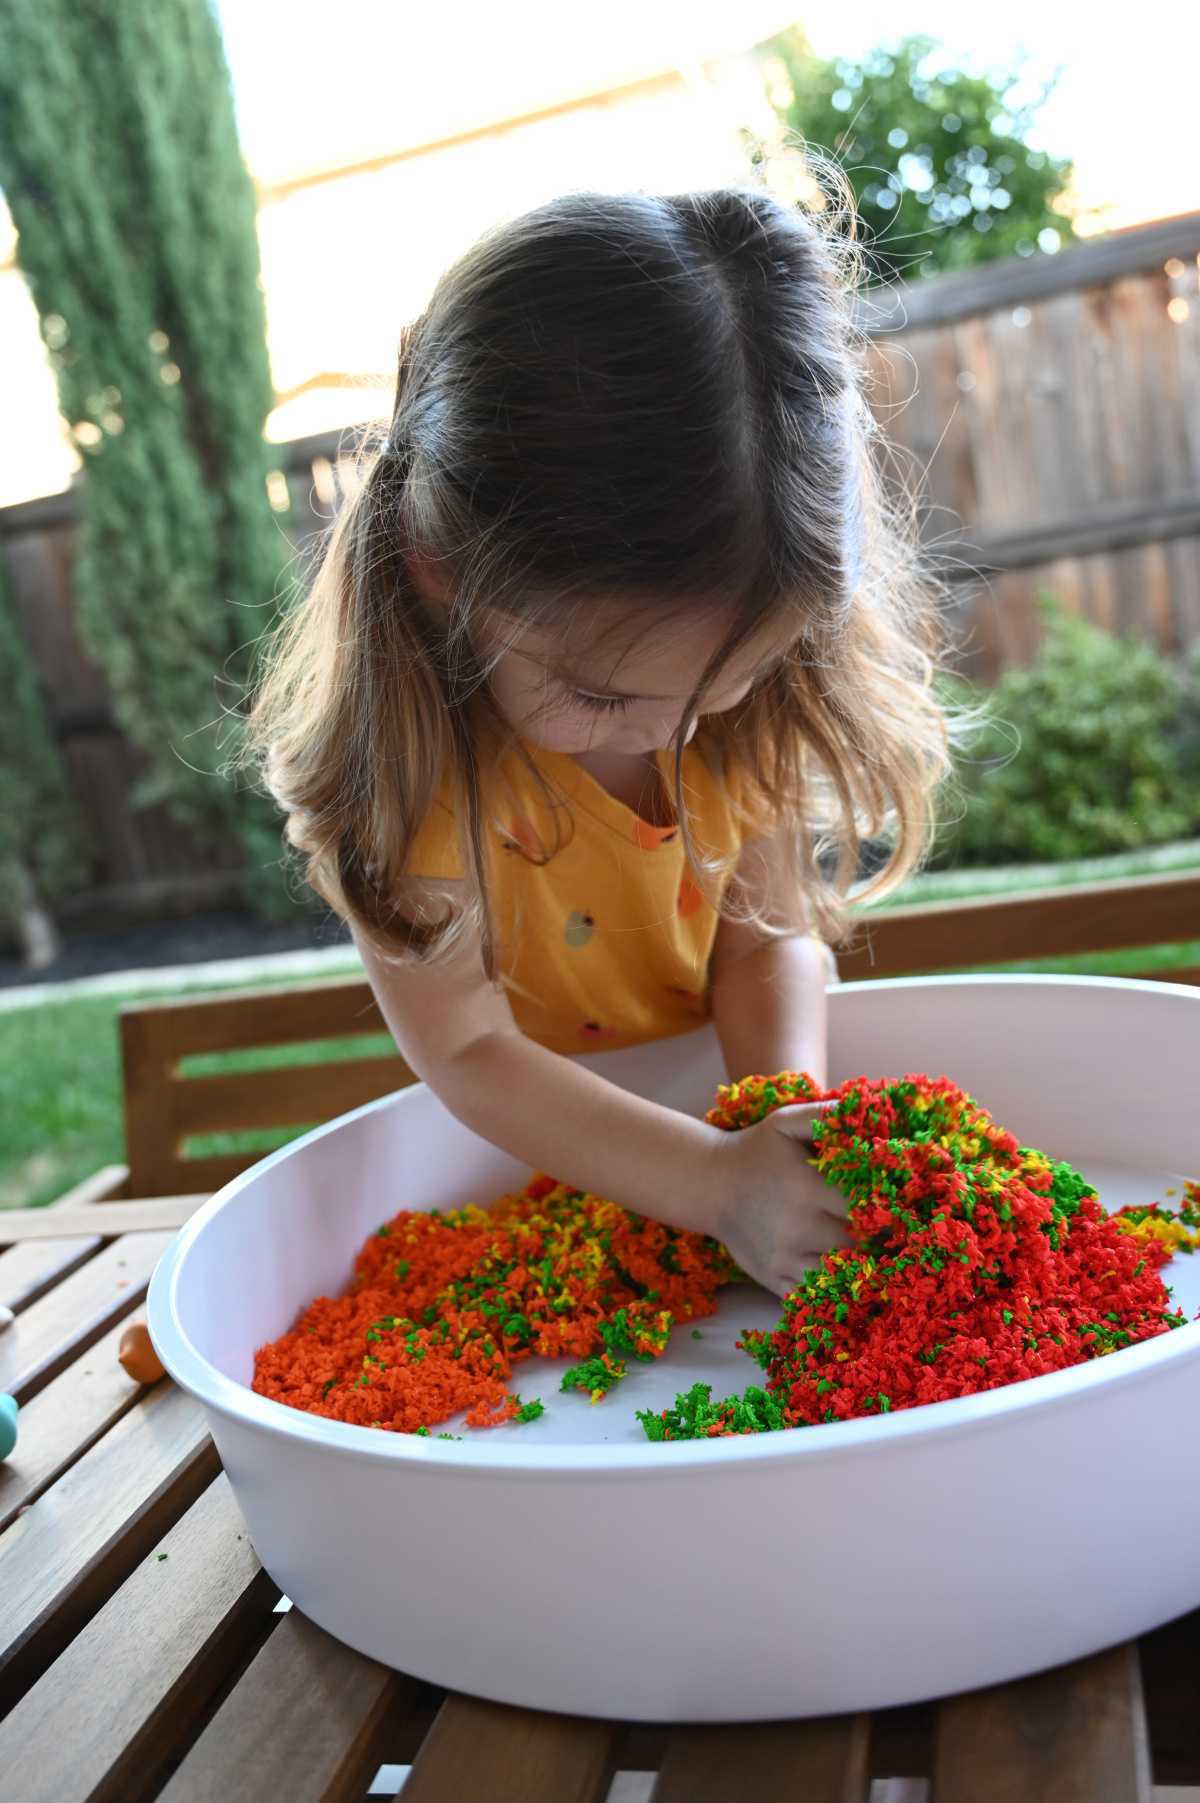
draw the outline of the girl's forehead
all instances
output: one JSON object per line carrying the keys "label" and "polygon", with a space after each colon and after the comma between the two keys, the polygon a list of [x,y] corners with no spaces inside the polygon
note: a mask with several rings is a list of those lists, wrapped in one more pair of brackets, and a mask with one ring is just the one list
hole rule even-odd
{"label": "girl's forehead", "polygon": [[[508,638],[509,649],[582,687],[651,699],[685,702],[714,654],[729,633],[730,619],[726,611],[699,607],[693,616],[677,610],[667,620],[647,626],[645,619],[593,610],[575,610],[566,629],[528,626]],[[734,652],[717,680],[730,689],[750,680],[795,643],[799,633],[794,619],[770,621]]]}

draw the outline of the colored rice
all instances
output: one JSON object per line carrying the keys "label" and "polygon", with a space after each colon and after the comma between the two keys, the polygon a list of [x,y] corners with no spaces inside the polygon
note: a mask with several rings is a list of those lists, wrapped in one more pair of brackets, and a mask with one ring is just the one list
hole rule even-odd
{"label": "colored rice", "polygon": [[[1152,1205],[1106,1214],[1092,1188],[1071,1167],[1019,1143],[948,1079],[911,1075],[898,1082],[854,1081],[840,1086],[837,1105],[813,1125],[817,1168],[846,1197],[853,1248],[829,1253],[785,1301],[783,1318],[772,1334],[745,1334],[738,1343],[761,1363],[766,1385],[714,1403],[708,1386],[696,1385],[666,1411],[638,1415],[652,1439],[697,1438],[840,1421],[965,1396],[1084,1362],[1185,1324],[1157,1273],[1176,1249],[1191,1250],[1200,1236],[1200,1186],[1188,1183],[1179,1212]],[[721,1097],[720,1114],[746,1124],[780,1103],[754,1078]]]}
{"label": "colored rice", "polygon": [[507,1386],[515,1366],[529,1357],[571,1356],[582,1362],[564,1375],[562,1388],[583,1388],[597,1401],[624,1373],[628,1358],[651,1359],[665,1349],[673,1324],[713,1314],[717,1288],[742,1275],[716,1240],[667,1227],[542,1176],[489,1209],[398,1213],[369,1239],[356,1259],[354,1278],[343,1298],[314,1300],[289,1333],[258,1351],[253,1388],[281,1402],[338,1420],[408,1432],[427,1432],[465,1408],[469,1427],[533,1419],[543,1408],[537,1399],[525,1404]]}
{"label": "colored rice", "polygon": [[[1180,1210],[1153,1204],[1107,1216],[1078,1172],[1018,1143],[948,1079],[911,1075],[897,1082],[855,1080],[823,1093],[802,1073],[724,1085],[707,1119],[733,1131],[794,1100],[835,1099],[837,1105],[813,1125],[817,1168],[847,1198],[853,1247],[828,1254],[785,1301],[777,1329],[738,1341],[764,1368],[764,1385],[714,1403],[708,1385],[696,1385],[668,1410],[638,1414],[650,1439],[710,1437],[842,1420],[965,1395],[1084,1361],[1184,1324],[1157,1273],[1174,1252],[1200,1244],[1200,1185],[1188,1184]],[[625,1375],[629,1360],[659,1357],[675,1324],[714,1314],[718,1288],[745,1276],[715,1239],[672,1229],[543,1176],[488,1210],[400,1211],[365,1242],[344,1296],[316,1298],[289,1332],[256,1353],[254,1390],[329,1419],[425,1435],[463,1411],[472,1428],[532,1420],[544,1410],[509,1387],[516,1367],[531,1356],[574,1358],[560,1385],[600,1399]]]}

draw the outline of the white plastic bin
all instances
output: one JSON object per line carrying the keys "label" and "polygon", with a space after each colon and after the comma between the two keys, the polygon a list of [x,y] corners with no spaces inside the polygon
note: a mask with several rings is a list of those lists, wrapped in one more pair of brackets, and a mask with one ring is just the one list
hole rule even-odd
{"label": "white plastic bin", "polygon": [[[737,1721],[886,1707],[992,1683],[1073,1659],[1140,1633],[1200,1604],[1200,1537],[1189,1531],[1179,1500],[1200,1495],[1200,1258],[1178,1258],[1165,1272],[1190,1325],[1075,1369],[952,1402],[841,1424],[701,1443],[649,1444],[632,1414],[707,1376],[725,1392],[762,1376],[731,1344],[741,1326],[774,1320],[779,1306],[760,1291],[730,1290],[698,1343],[683,1329],[662,1361],[638,1370],[601,1405],[556,1391],[556,1366],[519,1367],[519,1390],[546,1399],[543,1420],[441,1441],[334,1423],[259,1397],[249,1389],[255,1349],[287,1329],[314,1295],[339,1293],[365,1236],[399,1208],[487,1202],[529,1174],[460,1126],[422,1085],[353,1112],[269,1156],[210,1200],[164,1254],[149,1291],[149,1328],[172,1377],[200,1399],[262,1563],[297,1606],[332,1634],[379,1660],[449,1687],[528,1707],[638,1720]],[[1200,1169],[1200,989],[1113,979],[995,978],[871,982],[831,989],[831,1081],[920,1071],[952,1077],[1022,1140],[1077,1165],[1110,1205],[1152,1200]],[[708,1028],[683,1038],[582,1060],[624,1086],[699,1114],[722,1075]]]}

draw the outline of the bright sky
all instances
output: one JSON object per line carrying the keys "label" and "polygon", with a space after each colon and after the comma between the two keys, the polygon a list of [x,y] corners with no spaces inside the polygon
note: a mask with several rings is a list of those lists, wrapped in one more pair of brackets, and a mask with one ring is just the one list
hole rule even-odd
{"label": "bright sky", "polygon": [[1111,207],[1114,225],[1200,208],[1200,170],[1194,127],[1200,12],[1186,0],[1140,0],[1105,17],[1092,0],[1009,0],[987,6],[955,0],[817,0],[781,5],[762,0],[606,0],[601,31],[593,8],[551,0],[446,0],[426,9],[406,0],[336,0],[221,0],[219,10],[238,96],[240,132],[251,165],[262,180],[445,132],[565,91],[670,65],[688,47],[699,57],[739,49],[798,17],[820,56],[857,56],[887,38],[921,30],[977,65],[1012,67],[1028,54],[1033,86],[1058,64],[1063,71],[1035,138],[1040,148],[1075,158],[1080,199],[1087,208]]}
{"label": "bright sky", "polygon": [[786,0],[605,0],[602,14],[571,0],[374,0],[216,0],[237,99],[239,134],[247,160],[261,181],[430,141],[679,67],[692,60],[743,50],[780,29],[794,14]]}
{"label": "bright sky", "polygon": [[[741,126],[771,127],[761,76],[746,51],[799,16],[818,55],[859,57],[872,46],[918,30],[940,40],[950,58],[980,72],[1023,66],[1032,93],[1057,66],[1063,71],[1033,135],[1036,146],[1075,159],[1074,201],[1083,230],[1120,226],[1200,208],[1200,163],[1194,151],[1195,71],[1200,60],[1200,13],[1185,0],[1172,19],[1165,0],[1124,7],[1111,30],[1077,0],[1010,0],[986,8],[959,0],[810,0],[797,11],[796,0],[606,0],[601,26],[593,8],[558,0],[216,0],[234,83],[242,150],[260,189],[259,235],[272,370],[280,401],[267,426],[275,441],[345,426],[387,410],[398,327],[420,310],[438,273],[485,227],[571,187],[703,187],[746,178]],[[17,270],[0,271],[0,383],[8,428],[0,436],[0,505],[64,487],[79,461],[58,408],[29,293]],[[317,171],[429,143],[650,77],[661,79],[614,104],[597,103],[380,169],[271,196],[271,187]],[[13,242],[0,206],[0,257]]]}

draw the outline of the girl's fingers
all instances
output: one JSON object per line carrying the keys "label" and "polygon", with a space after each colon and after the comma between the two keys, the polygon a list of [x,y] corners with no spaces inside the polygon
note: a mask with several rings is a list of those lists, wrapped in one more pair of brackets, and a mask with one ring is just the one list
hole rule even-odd
{"label": "girl's fingers", "polygon": [[845,1217],[824,1213],[820,1224],[809,1230],[820,1234],[820,1243],[804,1248],[797,1256],[809,1260],[815,1265],[824,1253],[837,1247],[851,1246],[853,1242]]}
{"label": "girl's fingers", "polygon": [[811,1102],[805,1103],[789,1104],[773,1111],[769,1118],[776,1124],[776,1128],[791,1137],[810,1138],[813,1122],[835,1105],[831,1102]]}
{"label": "girl's fingers", "polygon": [[821,1255],[814,1252],[798,1262],[797,1274],[787,1278],[780,1278],[777,1283],[769,1286],[782,1297],[789,1294],[801,1286],[805,1273],[819,1268]]}

